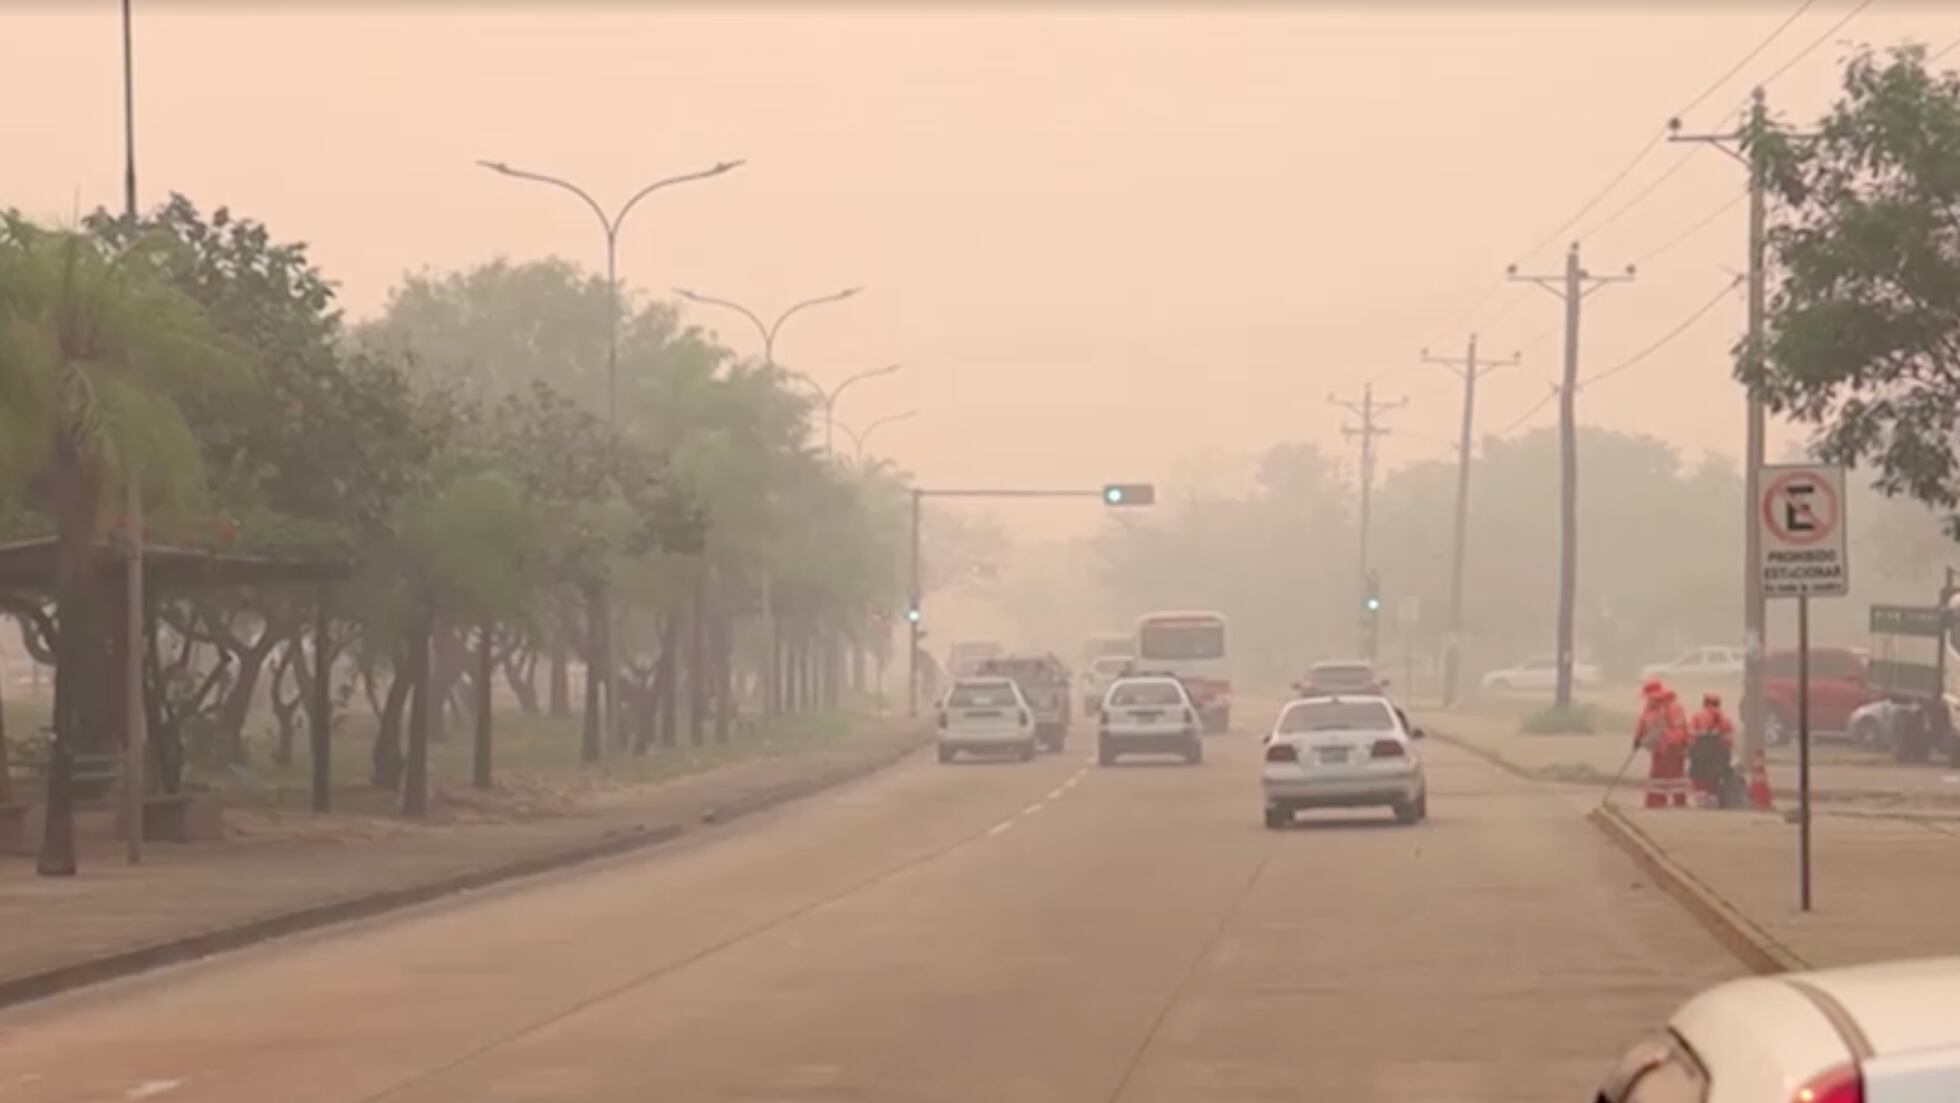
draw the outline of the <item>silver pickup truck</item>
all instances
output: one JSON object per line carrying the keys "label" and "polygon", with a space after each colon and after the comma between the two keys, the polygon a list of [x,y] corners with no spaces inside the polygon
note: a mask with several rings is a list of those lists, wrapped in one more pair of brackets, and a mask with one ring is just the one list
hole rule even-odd
{"label": "silver pickup truck", "polygon": [[1054,655],[1008,656],[987,659],[980,663],[975,673],[981,676],[1007,677],[1014,681],[1028,701],[1035,720],[1037,740],[1044,749],[1059,752],[1064,748],[1072,714],[1071,673]]}

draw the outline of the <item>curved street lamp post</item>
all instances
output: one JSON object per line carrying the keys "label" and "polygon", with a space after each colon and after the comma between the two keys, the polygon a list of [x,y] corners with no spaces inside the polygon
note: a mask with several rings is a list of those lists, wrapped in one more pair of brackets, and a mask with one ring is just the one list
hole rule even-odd
{"label": "curved street lamp post", "polygon": [[[499,161],[479,160],[478,165],[504,176],[546,184],[570,192],[584,202],[599,221],[605,238],[608,303],[608,332],[606,420],[609,449],[617,446],[617,357],[620,308],[616,261],[619,232],[627,216],[646,196],[670,186],[717,177],[745,164],[741,159],[717,163],[708,169],[658,180],[639,189],[610,216],[589,192],[566,180],[546,174],[517,169]],[[616,742],[619,735],[619,716],[617,666],[613,653],[613,609],[608,595],[606,606],[606,637],[604,651],[606,700],[605,705],[606,732],[609,739]],[[582,748],[582,757],[589,761],[599,757],[600,749],[589,743]]]}

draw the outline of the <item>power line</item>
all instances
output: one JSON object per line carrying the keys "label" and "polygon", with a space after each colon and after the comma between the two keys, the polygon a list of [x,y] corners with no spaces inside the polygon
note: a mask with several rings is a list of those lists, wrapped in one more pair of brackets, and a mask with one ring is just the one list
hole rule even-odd
{"label": "power line", "polygon": [[1718,79],[1684,107],[1675,113],[1676,118],[1684,116],[1698,106],[1758,56],[1814,4],[1816,0],[1804,0],[1780,24]]}
{"label": "power line", "polygon": [[1824,44],[1855,17],[1872,4],[1875,0],[1861,0],[1800,52],[1788,60],[1758,84],[1767,87]]}
{"label": "power line", "polygon": [[1953,51],[1956,47],[1960,47],[1960,38],[1956,38],[1927,58],[1928,63],[1936,61]]}
{"label": "power line", "polygon": [[1602,220],[1580,234],[1581,239],[1594,237],[1636,207],[1683,168],[1699,151],[1699,147],[1690,147],[1686,153],[1626,202]]}
{"label": "power line", "polygon": [[[1520,262],[1530,258],[1578,223],[1627,178],[1657,146],[1666,140],[1668,130],[1664,127],[1639,148],[1635,155],[1597,192],[1580,209],[1519,256]],[[1804,0],[1736,63],[1673,114],[1679,118],[1704,102],[1772,44],[1802,15],[1814,4],[1816,0]],[[1607,222],[1613,222],[1634,204],[1628,204],[1626,208],[1615,213]],[[1873,1],[1862,0],[1860,9]]]}
{"label": "power line", "polygon": [[1587,377],[1580,382],[1582,387],[1597,383],[1635,366],[1682,334],[1719,304],[1732,290],[1743,282],[1743,277],[1738,275],[1686,318],[1658,339],[1637,353],[1618,364]]}
{"label": "power line", "polygon": [[1645,264],[1664,253],[1669,251],[1713,223],[1748,197],[1748,190],[1745,188],[1734,195],[1724,203],[1671,238],[1657,245],[1646,253],[1636,258],[1635,264]]}
{"label": "power line", "polygon": [[1558,388],[1554,387],[1511,423],[1494,435],[1500,438],[1508,436],[1522,426],[1554,399],[1559,393]]}

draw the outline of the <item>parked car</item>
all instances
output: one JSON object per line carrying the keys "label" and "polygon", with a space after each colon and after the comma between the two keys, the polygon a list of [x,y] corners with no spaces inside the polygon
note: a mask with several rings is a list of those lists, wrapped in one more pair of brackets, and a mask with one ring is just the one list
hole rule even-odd
{"label": "parked car", "polygon": [[1743,673],[1744,653],[1742,648],[1719,645],[1705,645],[1691,650],[1669,661],[1647,664],[1641,668],[1641,678],[1648,679],[1699,681],[1738,678]]}
{"label": "parked car", "polygon": [[[1942,753],[1951,762],[1960,766],[1960,746],[1949,729],[1943,741],[1925,707],[1930,702],[1901,697],[1875,700],[1854,710],[1848,724],[1849,739],[1862,748],[1891,754],[1902,763],[1922,762],[1935,753]],[[1948,693],[1945,698],[1950,730],[1952,717],[1960,717],[1960,699]]]}
{"label": "parked car", "polygon": [[1691,998],[1670,1017],[1665,1028],[1631,1046],[1597,1093],[1599,1103],[1682,1101],[1689,1103],[1914,1103],[1960,1099],[1960,960],[1952,957],[1753,977],[1718,984]]}
{"label": "parked car", "polygon": [[1373,664],[1363,660],[1335,660],[1315,663],[1293,688],[1301,696],[1329,696],[1337,694],[1379,695],[1385,692],[1388,682],[1379,676]]}
{"label": "parked car", "polygon": [[[1867,658],[1860,652],[1846,647],[1810,647],[1809,668],[1808,718],[1811,732],[1829,738],[1849,738],[1853,714],[1861,707],[1886,698],[1886,691],[1870,682]],[[1798,727],[1798,653],[1793,649],[1772,651],[1764,657],[1765,739],[1774,746],[1794,740]]]}
{"label": "parked car", "polygon": [[[1549,690],[1556,688],[1556,660],[1554,656],[1544,655],[1530,658],[1514,666],[1491,671],[1485,674],[1481,683],[1486,690],[1498,692]],[[1573,685],[1584,688],[1597,688],[1603,681],[1599,668],[1592,664],[1574,661],[1572,669]]]}

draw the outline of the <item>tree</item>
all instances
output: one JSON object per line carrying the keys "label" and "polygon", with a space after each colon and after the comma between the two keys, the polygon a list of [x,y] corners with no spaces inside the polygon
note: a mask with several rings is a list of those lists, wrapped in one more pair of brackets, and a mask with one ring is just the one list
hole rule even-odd
{"label": "tree", "polygon": [[1768,305],[1761,358],[1746,342],[1737,348],[1737,377],[1761,393],[1772,409],[1819,427],[1814,451],[1826,461],[1872,465],[1876,484],[1886,494],[1903,494],[1951,512],[1960,505],[1960,469],[1956,469],[1956,431],[1960,431],[1960,175],[1960,76],[1928,71],[1923,47],[1907,46],[1884,53],[1860,52],[1844,66],[1840,97],[1809,139],[1798,141],[1773,128],[1751,136],[1752,147],[1766,159],[1780,204],[1767,244],[1780,279]]}
{"label": "tree", "polygon": [[99,524],[121,481],[140,477],[139,493],[161,506],[182,506],[198,492],[203,476],[197,443],[171,395],[194,385],[212,387],[236,371],[236,357],[194,302],[172,289],[164,275],[164,243],[147,236],[115,250],[82,233],[43,231],[9,214],[0,227],[0,401],[0,481],[21,489],[54,517],[57,536],[57,661],[54,746],[48,798],[49,827],[39,866],[44,875],[73,873],[69,764],[85,732],[102,728],[90,722],[91,704],[104,698],[114,681],[105,667],[107,626],[94,567]]}

